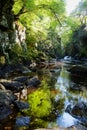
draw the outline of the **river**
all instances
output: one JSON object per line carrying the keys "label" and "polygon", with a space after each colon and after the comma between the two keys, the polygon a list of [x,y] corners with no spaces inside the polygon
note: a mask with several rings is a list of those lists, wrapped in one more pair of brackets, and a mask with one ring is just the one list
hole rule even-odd
{"label": "river", "polygon": [[[20,129],[27,130],[29,129],[33,130],[37,128],[51,128],[60,127],[66,128],[78,125],[78,124],[82,124],[80,125],[85,126],[85,130],[86,130],[87,126],[87,78],[83,73],[83,75],[76,73],[78,74],[72,74],[71,71],[69,71],[72,67],[77,66],[78,68],[78,63],[76,64],[72,63],[74,64],[67,63],[69,64],[65,64],[58,68],[43,68],[38,70],[34,75],[37,75],[42,82],[40,86],[32,91],[28,93],[27,100],[30,106],[28,110],[25,110],[21,112],[15,113],[15,117],[13,115],[13,118],[19,117],[19,116],[23,117],[22,116],[26,117],[26,120],[30,120],[29,121],[28,125],[22,126],[15,126],[15,124],[14,119],[10,120],[10,124],[13,126],[11,127],[15,129],[22,130]],[[2,125],[8,125],[6,123]]]}

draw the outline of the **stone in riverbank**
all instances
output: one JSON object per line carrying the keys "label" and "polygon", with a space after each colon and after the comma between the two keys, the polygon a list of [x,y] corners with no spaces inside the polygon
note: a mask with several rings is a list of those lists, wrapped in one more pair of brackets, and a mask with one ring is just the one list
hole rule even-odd
{"label": "stone in riverbank", "polygon": [[15,101],[15,103],[14,103],[16,107],[16,109],[17,107],[19,111],[23,110],[24,109],[28,109],[29,108],[29,104],[27,102],[19,101]]}
{"label": "stone in riverbank", "polygon": [[11,104],[13,104],[13,103],[16,99],[16,98],[12,93],[10,90],[0,90],[0,120],[4,119],[12,113]]}
{"label": "stone in riverbank", "polygon": [[32,87],[32,86],[35,87],[39,86],[41,83],[41,82],[38,78],[37,76],[36,76],[32,78],[27,81],[26,84],[27,88]]}
{"label": "stone in riverbank", "polygon": [[13,92],[17,92],[21,91],[24,87],[22,84],[22,83],[15,81],[8,80],[2,79],[1,78],[0,82],[4,87],[5,85],[5,88],[12,91]]}

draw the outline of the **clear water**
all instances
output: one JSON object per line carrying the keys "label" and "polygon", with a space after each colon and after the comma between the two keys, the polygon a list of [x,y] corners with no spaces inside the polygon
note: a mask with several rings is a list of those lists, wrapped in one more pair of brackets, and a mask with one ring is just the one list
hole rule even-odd
{"label": "clear water", "polygon": [[[84,77],[80,77],[78,75],[75,77],[66,69],[70,67],[70,66],[63,67],[63,66],[59,69],[43,69],[34,74],[37,75],[42,82],[41,86],[39,86],[39,88],[32,90],[28,95],[28,101],[31,107],[30,108],[30,109],[25,112],[24,110],[22,113],[14,112],[15,113],[7,123],[5,122],[4,121],[3,125],[8,126],[10,126],[12,129],[15,128],[15,121],[16,117],[20,115],[23,116],[28,116],[30,120],[28,125],[27,126],[23,126],[23,129],[32,129],[32,130],[36,128],[49,128],[58,127],[62,127],[66,128],[80,123],[80,121],[81,120],[77,119],[67,112],[66,111],[67,106],[71,105],[70,106],[72,107],[78,103],[83,102],[86,104],[87,104],[87,89],[85,85],[84,87],[84,84],[87,85],[87,80],[84,82]],[[78,85],[82,86],[81,87],[81,89],[79,89]],[[75,89],[72,89],[73,84]],[[82,78],[83,80],[80,80],[80,78]],[[19,127],[18,129],[20,129]],[[8,123],[9,122],[11,123]]]}

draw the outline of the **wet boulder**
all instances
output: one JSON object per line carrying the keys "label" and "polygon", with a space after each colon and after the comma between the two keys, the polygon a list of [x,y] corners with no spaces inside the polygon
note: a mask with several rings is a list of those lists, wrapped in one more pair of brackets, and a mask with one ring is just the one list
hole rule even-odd
{"label": "wet boulder", "polygon": [[83,102],[79,102],[81,103],[78,103],[75,105],[74,106],[68,105],[66,109],[66,112],[70,113],[71,115],[77,119],[83,124],[87,126],[87,104]]}
{"label": "wet boulder", "polygon": [[23,110],[24,109],[28,109],[29,108],[29,104],[27,102],[19,101],[15,101],[15,103],[14,103],[16,107],[16,109],[17,107],[19,111]]}
{"label": "wet boulder", "polygon": [[20,77],[16,77],[12,80],[15,81],[25,84],[30,77],[31,76],[18,76]]}
{"label": "wet boulder", "polygon": [[5,103],[3,104],[9,105],[13,103],[17,98],[14,96],[10,90],[0,90],[0,104],[1,104]]}
{"label": "wet boulder", "polygon": [[21,69],[18,70],[23,74],[26,74],[31,73],[31,70],[24,66],[23,65]]}
{"label": "wet boulder", "polygon": [[10,74],[11,76],[11,72],[12,74],[15,70],[15,67],[12,65],[8,65],[10,64],[6,65],[6,64],[1,67],[0,68],[0,77],[5,78],[7,78]]}
{"label": "wet boulder", "polygon": [[31,119],[27,116],[21,116],[16,118],[15,128],[19,127],[28,126],[29,126],[30,120]]}
{"label": "wet boulder", "polygon": [[16,64],[15,67],[15,72],[17,73],[26,74],[31,72],[29,68],[28,70],[28,67],[27,67],[22,64]]}
{"label": "wet boulder", "polygon": [[86,117],[87,119],[87,104],[86,104],[83,102],[76,104],[73,108],[71,112],[72,112],[73,115],[81,117]]}
{"label": "wet boulder", "polygon": [[22,84],[22,83],[16,81],[6,80],[2,79],[1,81],[0,79],[0,83],[5,86],[5,88],[14,92],[18,92],[22,90],[24,87]]}
{"label": "wet boulder", "polygon": [[77,83],[72,82],[70,88],[68,88],[72,91],[81,91],[83,88],[84,87],[79,84],[75,84]]}
{"label": "wet boulder", "polygon": [[32,78],[27,81],[26,84],[27,88],[32,87],[32,86],[35,87],[39,86],[41,82],[38,78],[37,76],[36,76]]}

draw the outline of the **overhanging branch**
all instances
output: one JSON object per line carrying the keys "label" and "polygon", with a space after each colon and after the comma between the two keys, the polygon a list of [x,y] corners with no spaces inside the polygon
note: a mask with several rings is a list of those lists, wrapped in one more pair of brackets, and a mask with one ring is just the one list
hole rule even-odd
{"label": "overhanging branch", "polygon": [[35,6],[37,7],[33,9],[28,11],[29,10],[25,10],[24,5],[17,15],[14,15],[15,19],[15,20],[19,19],[20,15],[24,14],[25,13],[32,12],[41,8],[48,10],[49,9],[53,14],[56,19],[60,25],[61,27],[62,25],[62,24],[59,17],[56,13],[54,9],[51,7],[47,5],[42,4],[42,5]]}

